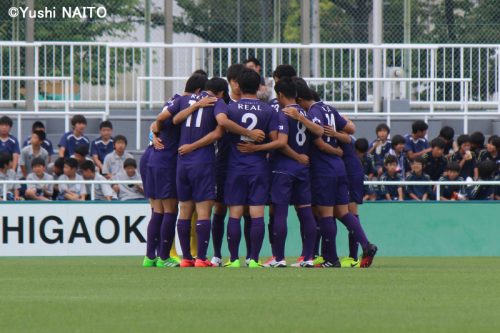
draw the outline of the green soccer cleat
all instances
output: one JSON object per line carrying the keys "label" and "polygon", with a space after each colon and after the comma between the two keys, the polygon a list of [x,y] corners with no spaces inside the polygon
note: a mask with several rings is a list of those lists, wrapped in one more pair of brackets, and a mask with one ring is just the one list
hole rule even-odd
{"label": "green soccer cleat", "polygon": [[142,266],[145,267],[156,267],[156,263],[159,258],[151,259],[149,259],[146,255],[143,260],[143,262]]}
{"label": "green soccer cleat", "polygon": [[351,257],[345,257],[340,260],[341,266],[343,268],[359,268],[360,266],[360,260],[355,260]]}
{"label": "green soccer cleat", "polygon": [[231,268],[239,268],[241,267],[240,262],[240,261],[241,260],[237,259],[233,261],[229,261],[224,264],[224,267]]}
{"label": "green soccer cleat", "polygon": [[314,266],[318,266],[324,263],[325,261],[325,260],[322,256],[318,256],[314,258],[313,262]]}
{"label": "green soccer cleat", "polygon": [[163,260],[160,258],[157,259],[156,264],[157,267],[169,267],[167,268],[175,267],[179,267],[180,265],[179,261],[172,257],[170,257],[164,260]]}
{"label": "green soccer cleat", "polygon": [[181,259],[178,257],[170,257],[170,259],[171,259],[177,263],[180,264],[181,263]]}
{"label": "green soccer cleat", "polygon": [[254,261],[256,260],[251,259],[248,264],[248,268],[261,268],[264,266],[259,262]]}

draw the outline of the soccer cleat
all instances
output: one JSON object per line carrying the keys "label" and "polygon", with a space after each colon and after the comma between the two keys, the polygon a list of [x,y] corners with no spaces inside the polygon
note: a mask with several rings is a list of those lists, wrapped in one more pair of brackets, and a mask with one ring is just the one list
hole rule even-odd
{"label": "soccer cleat", "polygon": [[[278,261],[274,260],[274,262],[270,264],[271,265],[266,267],[278,268],[286,268],[287,266],[286,261],[284,260]],[[267,266],[263,266],[265,267]]]}
{"label": "soccer cleat", "polygon": [[195,265],[195,260],[193,259],[182,259],[180,265],[180,267],[186,268],[187,267],[194,267]]}
{"label": "soccer cleat", "polygon": [[366,268],[370,267],[376,254],[378,249],[376,245],[369,243],[366,248],[366,249],[363,250],[363,253],[360,265],[361,268]]}
{"label": "soccer cleat", "polygon": [[297,263],[291,264],[291,267],[301,267],[301,265],[304,260],[304,256],[299,256],[296,262]]}
{"label": "soccer cleat", "polygon": [[325,261],[325,260],[322,256],[318,256],[316,257],[315,257],[313,261],[315,266],[318,266],[324,263]]}
{"label": "soccer cleat", "polygon": [[156,267],[156,263],[158,259],[159,258],[149,259],[146,255],[143,260],[143,262],[142,266],[145,267]]}
{"label": "soccer cleat", "polygon": [[252,259],[251,258],[248,264],[248,268],[261,268],[263,267],[261,263],[256,261]]}
{"label": "soccer cleat", "polygon": [[241,260],[237,259],[233,261],[229,261],[225,263],[223,267],[234,268],[239,268],[241,267],[240,262],[240,261]]}
{"label": "soccer cleat", "polygon": [[[277,264],[277,262],[274,256],[270,258],[261,265],[264,267],[272,267],[276,262]],[[248,267],[248,264],[247,265]]]}
{"label": "soccer cleat", "polygon": [[221,267],[223,264],[222,259],[218,257],[213,257],[211,260],[212,266],[215,267]]}
{"label": "soccer cleat", "polygon": [[[333,263],[329,261],[325,261],[320,265],[318,266],[321,268],[340,268],[341,266],[340,262],[338,259],[337,261]],[[317,267],[316,265],[315,267]]]}
{"label": "soccer cleat", "polygon": [[246,258],[245,261],[246,266],[249,266],[249,263],[251,259],[250,258]]}
{"label": "soccer cleat", "polygon": [[179,264],[180,264],[181,260],[178,256],[170,256],[171,259]]}
{"label": "soccer cleat", "polygon": [[194,266],[197,267],[213,267],[212,262],[207,259],[204,260],[196,258]]}
{"label": "soccer cleat", "polygon": [[156,263],[156,267],[170,267],[168,268],[175,267],[179,267],[180,264],[179,261],[171,257],[167,258],[168,259],[163,260],[160,258],[158,258]]}
{"label": "soccer cleat", "polygon": [[311,260],[307,260],[309,261],[304,261],[300,262],[300,266],[298,267],[305,268],[313,268],[315,267],[313,261]]}
{"label": "soccer cleat", "polygon": [[340,260],[341,266],[343,268],[359,268],[360,266],[360,260],[355,260],[351,257],[345,257]]}

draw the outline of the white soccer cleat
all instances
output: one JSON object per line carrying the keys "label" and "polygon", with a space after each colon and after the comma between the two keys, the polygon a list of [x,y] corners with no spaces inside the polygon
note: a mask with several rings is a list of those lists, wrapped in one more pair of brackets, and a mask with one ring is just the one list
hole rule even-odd
{"label": "white soccer cleat", "polygon": [[263,263],[263,267],[273,267],[271,266],[277,262],[274,256],[270,258],[265,262]]}
{"label": "white soccer cleat", "polygon": [[211,260],[212,265],[215,267],[222,267],[223,261],[222,263],[222,259],[217,257],[213,257]]}

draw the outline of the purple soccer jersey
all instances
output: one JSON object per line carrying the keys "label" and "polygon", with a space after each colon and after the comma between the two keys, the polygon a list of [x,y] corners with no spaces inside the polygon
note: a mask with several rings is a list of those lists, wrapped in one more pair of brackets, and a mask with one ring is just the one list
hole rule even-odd
{"label": "purple soccer jersey", "polygon": [[73,155],[77,146],[86,145],[90,148],[90,143],[89,139],[85,136],[83,135],[79,137],[76,137],[73,133],[73,131],[69,131],[64,134],[61,138],[59,144],[60,147],[64,147],[65,148],[64,157],[68,158]]}
{"label": "purple soccer jersey", "polygon": [[280,106],[277,98],[274,98],[270,100],[268,104],[276,110],[274,111],[278,111],[280,110]]}
{"label": "purple soccer jersey", "polygon": [[344,162],[347,174],[347,178],[349,183],[349,202],[355,202],[362,205],[363,199],[364,193],[365,193],[363,184],[364,180],[364,172],[363,167],[360,160],[356,154],[355,147],[354,148],[355,138],[351,135],[351,143],[347,143],[339,142],[340,146],[343,151],[343,156],[342,158]]}

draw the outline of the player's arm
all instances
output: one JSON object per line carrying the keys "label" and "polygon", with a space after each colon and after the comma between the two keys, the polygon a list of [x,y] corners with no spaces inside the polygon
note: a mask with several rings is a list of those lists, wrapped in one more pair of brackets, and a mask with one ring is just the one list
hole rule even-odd
{"label": "player's arm", "polygon": [[304,165],[309,165],[309,159],[308,155],[304,154],[300,154],[298,153],[294,150],[287,144],[282,148],[281,147],[280,152],[289,157]]}
{"label": "player's arm", "polygon": [[257,142],[262,142],[265,137],[265,133],[261,130],[256,129],[252,130],[249,130],[239,125],[233,121],[228,118],[226,114],[222,113],[218,113],[216,117],[217,122],[221,126],[226,130],[232,133],[239,135],[246,136]]}
{"label": "player's arm", "polygon": [[319,137],[314,140],[314,143],[319,150],[325,153],[331,154],[332,155],[336,155],[342,158],[343,154],[343,153],[342,149],[337,147],[333,147],[325,142],[321,137]]}
{"label": "player's arm", "polygon": [[325,135],[336,139],[344,143],[349,144],[351,143],[352,139],[350,135],[342,131],[339,132],[335,130],[332,126],[328,125],[324,126],[324,133]]}
{"label": "player's arm", "polygon": [[238,150],[243,153],[250,153],[258,151],[268,151],[273,150],[280,149],[287,145],[288,139],[288,135],[283,133],[278,133],[277,138],[269,143],[261,144],[257,144],[246,142],[238,144]]}
{"label": "player's arm", "polygon": [[287,115],[287,116],[300,122],[315,136],[319,137],[323,136],[324,132],[324,130],[321,125],[318,124],[309,119],[298,111],[296,108],[292,107],[288,107],[281,110]]}
{"label": "player's arm", "polygon": [[224,130],[221,126],[217,126],[216,129],[207,134],[203,137],[196,141],[190,144],[185,144],[179,147],[178,151],[180,155],[183,155],[188,154],[195,150],[209,145],[213,143],[221,138],[224,132]]}

